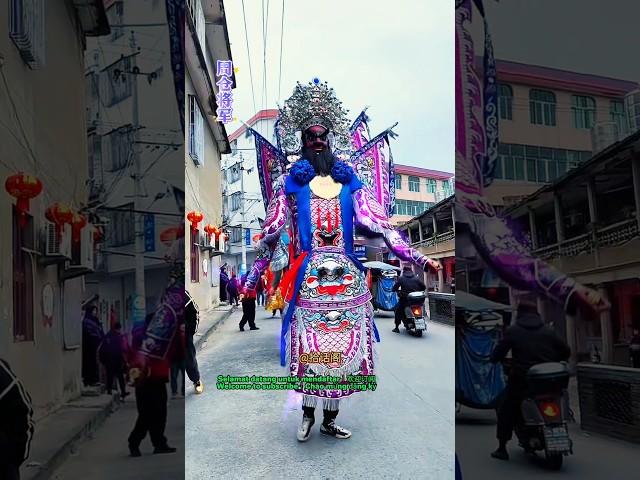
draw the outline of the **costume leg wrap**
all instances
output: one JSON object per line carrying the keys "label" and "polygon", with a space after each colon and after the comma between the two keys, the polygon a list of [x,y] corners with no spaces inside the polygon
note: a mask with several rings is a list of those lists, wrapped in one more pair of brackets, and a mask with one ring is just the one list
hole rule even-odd
{"label": "costume leg wrap", "polygon": [[303,407],[309,407],[314,408],[317,406],[318,398],[314,396],[310,395],[303,395],[303,401],[302,403]]}
{"label": "costume leg wrap", "polygon": [[340,400],[338,399],[323,399],[323,409],[326,410],[333,411],[337,412],[339,409],[339,404]]}

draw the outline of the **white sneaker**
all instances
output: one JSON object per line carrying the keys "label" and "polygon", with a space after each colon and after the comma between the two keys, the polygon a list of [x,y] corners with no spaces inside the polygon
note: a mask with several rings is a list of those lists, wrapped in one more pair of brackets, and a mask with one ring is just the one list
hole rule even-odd
{"label": "white sneaker", "polygon": [[332,421],[330,424],[326,425],[323,423],[320,428],[320,432],[323,434],[335,437],[341,439],[347,439],[351,437],[351,432],[344,428],[337,425]]}
{"label": "white sneaker", "polygon": [[304,442],[308,440],[309,436],[310,436],[311,428],[315,422],[315,418],[303,417],[302,423],[297,433],[297,438],[300,442]]}

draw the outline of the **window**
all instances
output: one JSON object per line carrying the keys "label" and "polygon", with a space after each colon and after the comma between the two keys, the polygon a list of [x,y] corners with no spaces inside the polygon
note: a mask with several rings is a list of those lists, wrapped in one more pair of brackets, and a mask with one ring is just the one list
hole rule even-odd
{"label": "window", "polygon": [[122,101],[132,95],[132,83],[133,79],[130,73],[131,69],[131,57],[124,57],[104,69],[103,81],[105,86],[105,96],[108,108]]}
{"label": "window", "polygon": [[240,177],[241,167],[240,163],[236,163],[235,165],[231,166],[228,170],[228,183],[232,184],[240,180]]}
{"label": "window", "polygon": [[595,105],[595,99],[588,96],[572,95],[572,104],[573,124],[575,128],[582,129],[588,129],[592,128],[595,122],[596,114]]}
{"label": "window", "polygon": [[426,179],[426,189],[428,193],[435,193],[436,191],[436,180],[434,179],[428,179],[430,178]]}
{"label": "window", "polygon": [[99,106],[100,98],[100,75],[94,71],[85,76],[86,84],[86,99],[85,104],[87,117],[86,121],[89,128],[100,119],[100,110]]}
{"label": "window", "polygon": [[409,184],[409,191],[414,192],[419,192],[420,190],[420,178],[415,176],[409,176],[408,180]]}
{"label": "window", "polygon": [[242,200],[241,196],[241,192],[237,192],[231,195],[232,204],[231,207],[231,211],[234,212],[240,210],[241,206],[241,200]]}
{"label": "window", "polygon": [[41,69],[45,64],[45,9],[44,11],[45,0],[10,0],[10,9],[9,13],[10,19],[9,32],[9,36],[13,41],[19,52],[24,62],[32,69]]}
{"label": "window", "polygon": [[499,144],[499,155],[494,174],[494,178],[499,179],[518,181],[526,181],[536,183],[543,183],[550,182],[561,176],[570,169],[578,165],[583,161],[591,157],[591,151],[578,151],[512,144]]}
{"label": "window", "polygon": [[242,227],[233,227],[231,230],[231,242],[234,243],[238,243],[242,242]]}
{"label": "window", "polygon": [[531,89],[529,93],[530,121],[533,124],[551,126],[556,126],[556,101],[555,94],[550,91],[534,89]]}
{"label": "window", "polygon": [[402,186],[402,175],[398,174],[395,174],[394,183],[395,181],[395,189],[397,190],[401,190]]}
{"label": "window", "polygon": [[190,260],[191,282],[194,283],[199,283],[199,275],[200,255],[198,243],[199,241],[199,230],[191,228],[189,228],[190,232]]}
{"label": "window", "polygon": [[108,163],[111,171],[116,171],[126,167],[129,163],[130,147],[131,142],[130,135],[131,130],[129,126],[123,126],[107,134],[108,156]]}
{"label": "window", "polygon": [[33,218],[28,214],[26,226],[20,226],[20,216],[15,206],[11,209],[13,213],[12,224],[13,235],[12,242],[13,266],[13,329],[14,341],[34,341],[34,322],[33,301],[34,297],[33,274],[33,267],[31,255],[23,250],[27,248],[33,249]]}
{"label": "window", "polygon": [[443,180],[442,182],[442,186],[444,193],[445,197],[449,197],[453,193],[452,191],[452,187],[450,181],[451,180]]}
{"label": "window", "polygon": [[424,212],[435,204],[432,202],[426,202],[409,200],[397,199],[394,210],[394,214],[396,215],[417,216]]}
{"label": "window", "polygon": [[629,131],[627,123],[626,112],[625,114],[624,104],[622,100],[610,100],[610,120],[616,123],[617,131],[621,138],[627,135],[628,131]]}
{"label": "window", "polygon": [[203,117],[195,96],[189,94],[189,154],[196,165],[204,165],[204,124]]}
{"label": "window", "polygon": [[107,230],[110,232],[108,240],[109,246],[116,247],[133,244],[135,240],[135,215],[133,211],[134,203],[130,203],[115,208],[117,209],[108,211],[109,225]]}
{"label": "window", "polygon": [[115,1],[106,11],[106,12],[111,30],[111,40],[113,41],[117,39],[123,35],[122,22],[123,24],[123,1]]}
{"label": "window", "polygon": [[237,153],[238,144],[237,139],[231,142],[231,145],[232,155],[236,155]]}
{"label": "window", "polygon": [[90,191],[90,196],[92,197],[96,196],[98,192],[102,190],[103,182],[102,146],[102,137],[94,132],[88,136],[89,162],[89,178],[91,182]]}
{"label": "window", "polygon": [[498,84],[498,96],[499,118],[504,119],[512,120],[512,113],[513,91],[511,86],[506,84]]}

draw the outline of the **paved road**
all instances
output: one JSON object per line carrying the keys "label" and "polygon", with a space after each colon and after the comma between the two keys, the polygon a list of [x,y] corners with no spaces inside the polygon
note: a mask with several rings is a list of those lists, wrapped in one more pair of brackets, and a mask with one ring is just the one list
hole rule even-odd
{"label": "paved road", "polygon": [[637,445],[581,431],[578,425],[570,424],[570,431],[574,444],[574,455],[565,458],[565,463],[561,472],[553,472],[546,469],[539,454],[537,458],[526,455],[513,441],[509,443],[510,460],[506,462],[492,459],[489,454],[496,447],[495,438],[495,412],[474,410],[463,407],[461,411],[456,417],[456,450],[462,466],[464,480],[483,480],[489,478],[496,480],[510,480],[515,478],[519,480],[536,479],[549,476],[560,476],[564,479],[597,480],[614,480],[626,478],[638,478],[638,457],[639,451]]}
{"label": "paved road", "polygon": [[170,445],[175,447],[179,450],[174,454],[152,455],[153,449],[148,436],[141,445],[142,457],[136,458],[129,457],[127,438],[137,418],[135,402],[132,394],[120,409],[110,416],[90,440],[83,443],[74,455],[73,454],[51,478],[55,480],[75,480],[79,479],[96,480],[184,480],[184,400],[174,399],[169,401],[168,420],[166,434]]}
{"label": "paved road", "polygon": [[[338,421],[353,432],[352,439],[340,440],[319,435],[319,420],[308,443],[299,443],[294,436],[301,420],[300,396],[292,392],[262,391],[217,391],[214,386],[217,375],[248,375],[283,376],[288,373],[279,366],[279,338],[280,318],[272,319],[259,307],[257,319],[260,330],[239,332],[237,325],[241,313],[235,312],[210,338],[199,353],[199,361],[206,387],[204,395],[186,394],[186,478],[191,480],[212,478],[212,471],[219,477],[234,479],[335,479],[446,479],[453,478],[454,422],[454,333],[451,327],[432,324],[429,334],[422,338],[409,337],[401,328],[402,334],[392,334],[393,322],[391,314],[376,319],[382,338],[379,348],[378,390],[357,394],[342,407]],[[318,420],[323,416],[319,407],[317,413]]]}

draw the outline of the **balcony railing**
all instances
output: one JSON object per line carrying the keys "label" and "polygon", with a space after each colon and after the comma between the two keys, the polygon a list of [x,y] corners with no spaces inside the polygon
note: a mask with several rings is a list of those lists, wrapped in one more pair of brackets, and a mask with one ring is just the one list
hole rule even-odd
{"label": "balcony railing", "polygon": [[415,242],[411,245],[414,247],[430,247],[455,239],[455,232],[452,230],[446,232],[435,235],[421,241]]}
{"label": "balcony railing", "polygon": [[[535,255],[544,260],[561,257],[568,257],[592,253],[596,246],[592,233],[587,233],[558,243],[540,248],[534,251]],[[629,241],[638,235],[638,225],[636,219],[630,219],[596,230],[597,247],[599,248],[620,245]]]}

